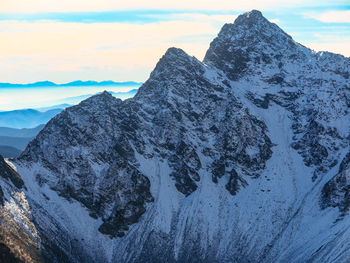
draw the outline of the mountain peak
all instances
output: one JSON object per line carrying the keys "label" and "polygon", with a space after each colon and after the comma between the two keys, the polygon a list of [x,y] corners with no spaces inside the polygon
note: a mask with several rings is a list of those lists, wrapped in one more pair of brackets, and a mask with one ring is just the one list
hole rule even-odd
{"label": "mountain peak", "polygon": [[253,10],[237,17],[233,24],[225,24],[216,38],[212,41],[204,59],[204,63],[212,65],[229,73],[229,78],[233,80],[239,79],[248,71],[250,66],[259,65],[273,65],[279,62],[277,57],[288,56],[285,54],[294,55],[298,52],[298,45],[293,39],[280,28],[276,24],[272,23],[264,17],[260,11]]}
{"label": "mountain peak", "polygon": [[102,91],[104,92],[95,95],[83,101],[79,104],[78,105],[85,107],[85,106],[89,108],[100,107],[105,107],[108,105],[117,105],[122,102],[121,101],[120,99],[116,98],[110,93],[106,91]]}
{"label": "mountain peak", "polygon": [[256,10],[252,10],[252,11],[244,13],[244,14],[238,16],[234,22],[233,24],[227,24],[224,26],[233,26],[242,30],[248,30],[248,32],[246,33],[259,34],[265,31],[276,32],[280,33],[285,34],[283,30],[281,30],[278,26],[273,23],[272,23],[266,18],[263,15],[260,11]]}
{"label": "mountain peak", "polygon": [[104,91],[95,95],[94,95],[87,99],[88,100],[104,100],[108,99],[106,100],[112,99],[112,100],[116,99],[112,96],[112,94],[105,90]]}
{"label": "mountain peak", "polygon": [[162,57],[159,62],[159,64],[168,63],[172,63],[170,64],[177,63],[188,62],[191,57],[190,55],[189,55],[183,50],[179,48],[173,47],[169,47],[166,52]]}
{"label": "mountain peak", "polygon": [[[223,33],[227,34],[227,31],[232,34],[233,32],[237,35],[242,35],[242,34],[246,37],[251,36],[260,37],[265,35],[269,37],[275,35],[282,35],[290,37],[280,28],[275,24],[271,22],[266,18],[263,15],[259,10],[253,10],[240,15],[237,17],[233,24],[225,24],[222,29],[219,35]],[[258,39],[261,40],[263,39]]]}
{"label": "mountain peak", "polygon": [[253,10],[250,11],[243,14],[242,16],[253,17],[263,17],[262,13],[258,10],[253,9]]}
{"label": "mountain peak", "polygon": [[109,91],[104,90],[102,93],[103,96],[112,96],[111,93],[107,92]]}
{"label": "mountain peak", "polygon": [[256,10],[252,10],[252,11],[244,13],[244,14],[238,16],[236,20],[235,19],[235,24],[253,23],[258,23],[256,22],[261,21],[268,22],[268,20],[264,17],[260,11]]}
{"label": "mountain peak", "polygon": [[145,98],[149,96],[153,97],[154,95],[158,101],[160,97],[165,96],[171,87],[176,87],[172,85],[166,86],[161,89],[156,88],[159,82],[164,83],[168,81],[170,76],[180,84],[181,81],[184,81],[184,78],[191,76],[202,69],[202,63],[195,58],[189,55],[183,50],[179,48],[171,47],[165,53],[160,59],[151,74],[149,80],[144,83],[139,89],[137,94],[135,95],[135,99]]}
{"label": "mountain peak", "polygon": [[186,52],[179,48],[171,47],[166,52],[160,59],[151,75],[152,76],[154,77],[164,71],[169,71],[167,70],[173,71],[177,69],[182,66],[185,66],[191,63],[192,59],[193,58],[186,53]]}
{"label": "mountain peak", "polygon": [[177,56],[189,56],[186,53],[186,52],[179,48],[174,47],[170,47],[170,49],[169,47],[164,55],[164,57],[176,55]]}

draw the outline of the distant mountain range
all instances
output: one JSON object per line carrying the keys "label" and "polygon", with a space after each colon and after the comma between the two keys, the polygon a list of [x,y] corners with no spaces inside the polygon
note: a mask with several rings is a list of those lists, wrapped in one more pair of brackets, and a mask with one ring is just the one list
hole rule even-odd
{"label": "distant mountain range", "polygon": [[84,81],[78,80],[71,82],[62,84],[58,84],[50,81],[44,81],[26,84],[6,83],[0,83],[0,88],[14,88],[18,87],[22,88],[26,87],[30,88],[35,87],[51,87],[49,86],[58,87],[69,87],[90,86],[116,86],[125,87],[134,86],[138,86],[142,85],[142,82],[138,82],[130,81],[125,82],[103,81],[100,82],[96,81]]}
{"label": "distant mountain range", "polygon": [[[13,158],[18,156],[26,146],[40,131],[50,119],[51,119],[66,108],[77,104],[81,101],[94,95],[93,93],[79,96],[66,98],[59,102],[60,104],[51,106],[32,109],[24,109],[0,112],[0,154],[6,158]],[[132,97],[137,93],[138,89],[133,89],[126,92],[110,92],[115,98],[126,99]],[[101,95],[101,92],[97,93]]]}
{"label": "distant mountain range", "polygon": [[33,128],[41,124],[45,124],[53,117],[62,111],[62,109],[54,109],[43,112],[37,110],[31,109],[22,109],[24,110],[19,110],[0,112],[0,127],[7,127],[20,129],[23,128]]}
{"label": "distant mountain range", "polygon": [[[60,104],[51,106],[32,109],[22,109],[10,111],[6,111],[0,112],[0,127],[7,127],[19,129],[26,128],[33,128],[41,124],[45,124],[52,118],[66,108],[77,104],[81,101],[90,97],[95,94],[87,94],[79,96],[66,98],[61,100]],[[122,99],[126,99],[132,97],[137,93],[138,89],[133,89],[126,92],[110,92],[113,96]]]}
{"label": "distant mountain range", "polygon": [[21,152],[21,151],[16,148],[9,146],[1,146],[0,144],[0,155],[1,155],[5,158],[15,158],[19,156]]}
{"label": "distant mountain range", "polygon": [[51,106],[36,108],[34,109],[41,112],[44,112],[55,109],[64,109],[73,105],[67,103],[63,103],[61,104]]}
{"label": "distant mountain range", "polygon": [[13,158],[17,157],[31,140],[42,130],[45,125],[43,124],[31,129],[24,128],[26,129],[19,129],[4,127],[0,127],[0,155],[6,158]]}
{"label": "distant mountain range", "polygon": [[[57,108],[63,108],[63,109],[69,106],[71,106],[77,104],[81,101],[86,99],[96,94],[94,94],[86,94],[78,96],[65,98],[59,101],[63,104],[57,105],[56,109]],[[122,99],[126,99],[132,97],[137,93],[138,89],[132,89],[132,90],[124,92],[110,92],[114,97]],[[48,107],[45,109],[53,109],[53,105],[52,107]],[[101,94],[103,92],[98,92],[100,93],[95,93],[97,94]]]}
{"label": "distant mountain range", "polygon": [[34,137],[30,137],[24,138],[26,137],[16,137],[4,136],[0,136],[0,146],[6,146],[15,148],[21,151],[22,151],[33,138]]}
{"label": "distant mountain range", "polygon": [[40,125],[34,128],[25,128],[19,129],[4,127],[0,127],[0,136],[17,137],[21,138],[34,137],[40,132],[45,125],[43,124]]}

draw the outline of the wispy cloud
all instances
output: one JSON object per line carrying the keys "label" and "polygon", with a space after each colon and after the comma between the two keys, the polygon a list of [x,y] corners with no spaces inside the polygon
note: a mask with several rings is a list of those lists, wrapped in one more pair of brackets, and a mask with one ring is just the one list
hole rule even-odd
{"label": "wispy cloud", "polygon": [[330,11],[319,13],[310,13],[304,14],[307,16],[322,22],[327,23],[350,23],[350,10],[339,10],[335,11]]}
{"label": "wispy cloud", "polygon": [[[176,46],[182,48],[190,54],[202,58],[211,40],[217,33],[219,29],[210,21],[168,21],[142,25],[138,24],[112,23],[95,23],[91,24],[51,22],[0,21],[0,36],[1,40],[0,59],[0,78],[2,82],[18,80],[14,82],[29,82],[46,79],[61,82],[69,81],[76,78],[101,80],[106,79],[144,81],[158,60],[170,46]],[[193,41],[197,36],[202,41]]]}
{"label": "wispy cloud", "polygon": [[[117,10],[200,10],[235,10],[239,11],[253,9],[259,9],[264,10],[278,7],[294,6],[302,3],[303,5],[312,3],[312,0],[252,0],[248,1],[234,0],[218,0],[214,1],[210,0],[169,0],[165,1],[157,0],[132,0],[128,1],[108,0],[53,0],[2,0],[0,3],[0,10],[4,13],[26,13],[49,12],[91,12]],[[320,0],[320,2],[325,2],[325,0]]]}
{"label": "wispy cloud", "polygon": [[319,33],[313,34],[314,40],[304,42],[304,44],[308,46],[310,48],[316,51],[327,51],[344,55],[345,56],[350,57],[350,36],[344,32],[338,31],[339,32],[334,32],[331,34],[321,34]]}
{"label": "wispy cloud", "polygon": [[347,38],[347,39],[340,42],[333,42],[335,41],[330,42],[326,42],[322,43],[318,42],[309,42],[305,43],[307,46],[316,51],[327,51],[343,55],[350,58],[350,52],[349,48],[350,44],[350,38]]}
{"label": "wispy cloud", "polygon": [[188,12],[178,12],[165,14],[151,15],[149,16],[151,17],[155,17],[159,19],[175,20],[192,21],[213,22],[228,23],[232,22],[237,18],[238,14],[233,14],[233,12],[225,12],[224,14],[216,12],[206,12],[202,13],[196,12],[190,12],[186,11]]}
{"label": "wispy cloud", "polygon": [[[329,50],[349,56],[346,39],[320,37],[334,31],[333,35],[349,35],[350,29],[347,23],[349,6],[348,0],[318,0],[253,0],[249,1],[233,0],[169,0],[165,1],[153,0],[133,0],[127,1],[109,0],[0,0],[0,37],[1,41],[0,58],[0,78],[2,82],[31,82],[48,79],[57,82],[66,82],[78,79],[93,79],[97,80],[112,79],[118,81],[131,80],[144,81],[159,59],[170,46],[180,47],[190,54],[202,59],[211,41],[217,34],[224,23],[232,23],[241,12],[259,8],[270,21],[276,23],[302,43],[318,50]],[[332,23],[337,18],[342,20],[342,24]],[[337,10],[337,16],[328,10]],[[308,16],[302,15],[309,11]]]}
{"label": "wispy cloud", "polygon": [[0,13],[0,20],[13,21],[25,21],[30,22],[45,21],[66,22],[89,23],[128,23],[143,24],[175,20],[204,20],[220,22],[233,22],[239,12],[234,13],[231,11],[205,11],[201,12],[197,10],[193,11],[189,10],[185,11],[167,10],[137,10],[127,11],[122,11],[87,12],[74,12],[52,13],[32,13],[28,14],[20,13]]}

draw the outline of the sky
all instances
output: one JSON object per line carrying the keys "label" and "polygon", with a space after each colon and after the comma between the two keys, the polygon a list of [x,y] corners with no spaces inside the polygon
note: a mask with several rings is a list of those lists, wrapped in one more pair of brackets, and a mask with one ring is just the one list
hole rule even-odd
{"label": "sky", "polygon": [[60,83],[81,80],[145,81],[160,58],[169,47],[175,46],[183,49],[189,54],[202,60],[209,45],[225,23],[232,23],[239,14],[255,9],[262,11],[264,16],[278,25],[298,42],[317,51],[327,50],[350,57],[350,0],[312,0],[214,0],[130,0],[126,1],[116,0],[0,0],[0,82],[25,83],[48,80]]}

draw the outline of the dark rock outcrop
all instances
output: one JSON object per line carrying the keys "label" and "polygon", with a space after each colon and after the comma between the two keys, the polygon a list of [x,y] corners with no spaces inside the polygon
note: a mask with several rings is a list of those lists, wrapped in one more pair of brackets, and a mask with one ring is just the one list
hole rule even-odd
{"label": "dark rock outcrop", "polygon": [[334,227],[335,209],[325,209],[321,211],[318,198],[324,183],[338,170],[337,175],[326,184],[322,192],[321,208],[339,207],[343,216],[348,216],[349,205],[348,156],[339,164],[349,146],[349,85],[350,59],[323,51],[316,53],[297,43],[276,25],[268,21],[259,11],[254,10],[238,17],[233,24],[226,24],[211,44],[203,63],[178,48],[170,48],[159,61],[148,79],[133,98],[123,101],[116,99],[107,92],[92,97],[75,106],[68,108],[52,119],[14,163],[27,186],[5,162],[1,163],[8,171],[0,179],[4,207],[2,211],[16,216],[14,222],[31,235],[32,247],[40,247],[43,258],[56,262],[234,262],[305,262],[345,262],[350,256],[348,226],[341,222]]}

